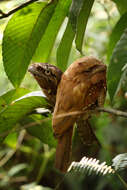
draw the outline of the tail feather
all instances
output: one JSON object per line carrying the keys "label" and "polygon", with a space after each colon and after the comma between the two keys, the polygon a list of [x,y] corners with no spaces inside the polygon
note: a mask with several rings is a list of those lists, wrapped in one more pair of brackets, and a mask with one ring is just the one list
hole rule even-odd
{"label": "tail feather", "polygon": [[62,172],[66,172],[70,162],[71,150],[72,141],[72,137],[73,127],[69,127],[71,128],[65,132],[62,136],[58,138],[58,142],[56,150],[56,154],[55,167],[61,171]]}
{"label": "tail feather", "polygon": [[100,143],[97,138],[93,131],[91,126],[88,120],[80,120],[78,121],[77,122],[77,126],[78,124],[77,130],[79,134],[79,135],[81,138],[82,142],[86,145],[91,145],[96,144],[100,147],[101,147]]}

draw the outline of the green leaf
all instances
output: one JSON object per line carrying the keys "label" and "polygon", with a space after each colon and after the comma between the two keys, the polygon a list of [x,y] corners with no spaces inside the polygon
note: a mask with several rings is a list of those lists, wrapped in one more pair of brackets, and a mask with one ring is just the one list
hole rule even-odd
{"label": "green leaf", "polygon": [[82,51],[82,47],[84,35],[87,23],[92,7],[92,6],[94,2],[94,0],[84,0],[83,5],[80,11],[77,21],[77,31],[75,43],[76,43],[76,47],[81,53]]}
{"label": "green leaf", "polygon": [[121,76],[120,80],[118,84],[116,93],[115,93],[116,95],[118,91],[119,92],[121,88],[123,91],[124,92],[126,92],[127,88],[127,69],[124,70],[122,69],[123,72]]}
{"label": "green leaf", "polygon": [[72,5],[70,11],[69,19],[64,33],[58,48],[57,51],[57,65],[63,72],[67,68],[68,60],[72,46],[73,40],[75,36],[76,31],[77,17],[81,8],[83,1],[84,0],[78,0],[80,1],[74,0],[72,1]]}
{"label": "green leaf", "polygon": [[124,31],[127,27],[127,21],[126,23],[127,19],[127,11],[125,14],[120,17],[119,21],[118,21],[113,29],[113,30],[110,36],[108,47],[108,52],[107,54],[108,62],[112,54],[112,52],[117,42],[120,38]]}
{"label": "green leaf", "polygon": [[4,144],[5,144],[13,149],[16,149],[17,142],[18,138],[18,134],[15,132],[13,133],[9,133],[9,134],[4,140]]}
{"label": "green leaf", "polygon": [[75,36],[76,31],[77,19],[79,13],[83,3],[83,0],[78,0],[80,1],[74,0],[72,0],[72,4],[70,10],[69,19],[64,33],[58,48],[57,51],[57,65],[63,72],[67,68],[68,60],[72,46],[73,40]]}
{"label": "green leaf", "polygon": [[120,13],[120,14],[124,14],[127,10],[127,1],[126,0],[122,0],[118,1],[119,0],[112,0],[115,2]]}
{"label": "green leaf", "polygon": [[54,3],[48,4],[44,2],[42,3],[34,3],[16,12],[11,18],[8,23],[4,33],[2,50],[3,52],[3,57],[4,67],[8,77],[14,86],[17,87],[19,86],[27,70],[28,66],[39,43],[42,36],[43,35],[46,28],[56,5],[56,3]]}
{"label": "green leaf", "polygon": [[33,136],[36,137],[42,141],[43,143],[47,144],[51,147],[56,147],[56,141],[53,135],[52,125],[51,122],[51,118],[50,116],[46,118],[46,117],[34,114],[28,117],[31,119],[31,122],[37,122],[36,124],[28,128],[27,127],[27,131]]}
{"label": "green leaf", "polygon": [[70,16],[70,20],[74,31],[76,31],[77,22],[77,18],[81,8],[83,4],[84,0],[77,0],[79,1],[75,0],[72,0],[72,3],[70,11],[70,15],[68,16]]}
{"label": "green leaf", "polygon": [[22,119],[24,119],[25,116],[30,113],[36,108],[41,107],[46,107],[47,105],[46,99],[42,96],[41,92],[37,93],[32,92],[18,99],[13,102],[12,102],[3,109],[0,113],[0,133],[2,133],[6,131],[11,130],[15,125],[18,122]]}
{"label": "green leaf", "polygon": [[19,98],[24,95],[29,93],[30,91],[27,89],[21,88],[17,88],[19,89],[14,89],[9,91],[1,96],[0,97],[0,112],[1,112],[3,108],[4,110],[6,106],[7,106],[13,101]]}
{"label": "green leaf", "polygon": [[112,102],[114,97],[115,97],[120,80],[123,73],[123,70],[122,69],[127,62],[127,28],[125,31],[118,42],[117,43],[112,55],[110,63],[108,69],[107,76],[107,80],[108,90],[110,97],[110,98]]}
{"label": "green leaf", "polygon": [[43,37],[41,40],[37,49],[34,57],[33,60],[39,62],[47,62],[52,50],[53,46],[55,42],[56,37],[59,31],[60,27],[64,20],[68,12],[70,4],[71,4],[71,0],[59,0],[58,3],[54,13],[50,21]]}
{"label": "green leaf", "polygon": [[57,50],[57,65],[63,72],[67,67],[68,60],[72,45],[73,40],[75,35],[75,31],[73,30],[72,25],[70,21],[71,20],[69,20],[65,31],[61,41]]}

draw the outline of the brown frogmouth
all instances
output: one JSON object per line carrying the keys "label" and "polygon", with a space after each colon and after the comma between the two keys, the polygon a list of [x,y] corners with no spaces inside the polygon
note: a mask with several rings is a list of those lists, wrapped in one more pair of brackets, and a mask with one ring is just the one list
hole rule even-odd
{"label": "brown frogmouth", "polygon": [[[106,93],[106,66],[100,61],[93,57],[84,57],[79,59],[70,65],[66,71],[62,75],[60,82],[58,86],[56,98],[56,102],[54,110],[52,122],[54,133],[58,140],[58,143],[56,151],[56,167],[62,171],[66,172],[69,163],[71,148],[71,139],[74,123],[79,120],[87,120],[95,110],[96,107],[103,106]],[[65,148],[62,150],[60,149]]]}
{"label": "brown frogmouth", "polygon": [[[52,65],[45,63],[38,63],[34,64],[29,67],[29,73],[30,71],[38,82],[43,91],[47,97],[50,104],[53,106],[55,105],[55,108],[53,116],[53,125],[54,133],[57,139],[58,139],[58,143],[56,153],[56,160],[55,164],[57,168],[64,172],[65,172],[68,166],[70,157],[71,147],[71,140],[73,129],[73,124],[77,121],[80,133],[87,145],[88,144],[92,144],[93,141],[97,141],[95,136],[92,131],[92,130],[88,124],[88,119],[97,106],[102,106],[104,102],[106,91],[106,66],[96,59],[92,57],[85,57],[80,59],[75,62],[67,69],[63,75],[61,71],[56,67]],[[81,114],[74,115],[70,115],[75,111]],[[62,114],[69,114],[68,115],[60,117]],[[55,97],[57,92],[57,98]],[[58,91],[56,90],[58,86]],[[56,100],[56,105],[54,104]]]}

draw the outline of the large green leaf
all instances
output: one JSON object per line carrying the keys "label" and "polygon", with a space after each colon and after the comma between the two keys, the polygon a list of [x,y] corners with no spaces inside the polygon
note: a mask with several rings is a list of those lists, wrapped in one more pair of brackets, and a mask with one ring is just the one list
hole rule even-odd
{"label": "large green leaf", "polygon": [[78,17],[77,22],[77,28],[76,41],[75,39],[76,44],[76,48],[81,52],[82,52],[82,47],[84,35],[88,19],[94,2],[94,0],[82,0],[84,1]]}
{"label": "large green leaf", "polygon": [[64,71],[67,67],[68,60],[72,46],[73,40],[75,36],[76,32],[77,20],[78,15],[82,6],[84,0],[78,0],[80,1],[74,0],[72,0],[72,5],[71,5],[69,17],[67,25],[64,33],[58,48],[57,51],[57,64],[59,68],[61,68],[62,71]]}
{"label": "large green leaf", "polygon": [[127,63],[127,28],[125,31],[118,42],[117,43],[112,55],[110,63],[108,68],[107,77],[108,90],[111,100],[112,102],[114,97],[116,94],[118,86],[119,88],[119,84],[122,74],[123,74],[123,70],[122,69]]}
{"label": "large green leaf", "polygon": [[48,4],[44,2],[42,3],[34,3],[16,12],[9,21],[5,30],[3,40],[3,45],[2,49],[3,53],[3,57],[4,67],[8,77],[14,86],[17,87],[19,86],[27,70],[28,64],[29,64],[32,57],[44,32],[53,13],[56,4],[55,2]]}
{"label": "large green leaf", "polygon": [[[44,106],[42,105],[45,101],[42,96],[42,92],[38,91],[36,92],[29,93],[29,90],[22,88],[18,88],[20,89],[14,89],[0,96],[0,121],[2,121],[2,117],[6,116],[8,121],[3,121],[2,125],[0,122],[0,132],[3,132],[3,130],[1,131],[3,125],[5,125],[5,127],[4,132],[8,131],[8,126],[10,130],[13,126],[14,126],[16,122],[18,122],[23,118],[20,123],[24,126],[24,125],[28,125],[32,122],[33,123],[37,123],[33,125],[28,128],[26,128],[29,133],[33,136],[38,138],[39,139],[44,143],[49,145],[50,146],[55,147],[56,145],[56,141],[54,138],[51,125],[51,118],[49,117],[45,118],[43,115],[37,114],[33,114],[29,116],[26,115],[27,114],[33,110],[33,105],[30,109],[30,106],[27,110],[23,111],[22,112],[23,108],[26,109],[24,106],[24,101],[17,105],[17,101],[18,102],[27,98],[29,99],[25,100],[26,101],[28,106],[32,103],[29,102],[34,100],[28,98],[31,97],[35,97],[36,98],[36,102],[33,102],[34,105],[38,107],[40,107],[37,102],[37,97],[41,98],[41,104],[42,108]],[[14,133],[12,133],[11,138],[11,140],[16,140]],[[13,121],[10,125],[9,123],[11,119],[10,119],[12,116],[13,113]],[[24,115],[25,113],[25,118],[24,119]],[[21,112],[21,116],[20,114]]]}
{"label": "large green leaf", "polygon": [[119,20],[116,24],[115,27],[114,27],[112,32],[110,36],[108,48],[108,52],[107,57],[109,62],[109,60],[112,54],[112,52],[117,42],[120,38],[123,33],[123,32],[127,27],[127,12],[121,16]]}
{"label": "large green leaf", "polygon": [[117,95],[117,91],[118,92],[122,89],[125,93],[127,89],[127,69],[126,68],[127,64],[126,62],[125,69],[123,67],[122,71],[123,69],[123,72],[120,79],[119,84],[118,84],[116,93]]}
{"label": "large green leaf", "polygon": [[60,27],[64,20],[68,12],[71,2],[71,0],[59,0],[58,3],[54,13],[49,23],[44,35],[41,40],[37,49],[35,55],[33,59],[34,61],[43,62],[47,62],[52,49],[55,42],[56,37],[59,31]]}
{"label": "large green leaf", "polygon": [[49,145],[51,147],[55,147],[56,145],[56,141],[53,135],[53,133],[51,121],[51,117],[50,116],[48,117],[47,118],[41,115],[38,115],[34,114],[28,117],[31,119],[29,122],[31,121],[32,122],[36,122],[36,124],[28,128],[26,128],[29,133],[33,136],[38,138],[39,139],[44,143]]}
{"label": "large green leaf", "polygon": [[70,9],[70,13],[69,17],[70,15],[70,20],[73,28],[74,30],[75,31],[76,31],[77,23],[77,19],[83,4],[84,0],[77,0],[79,1],[75,0],[72,0],[72,4]]}
{"label": "large green leaf", "polygon": [[29,93],[30,91],[27,89],[21,88],[17,88],[19,89],[14,89],[9,91],[1,96],[0,97],[0,112],[1,112],[3,108],[4,110],[6,106],[7,106],[13,101],[19,98],[24,95]]}
{"label": "large green leaf", "polygon": [[73,40],[75,35],[75,31],[73,30],[72,25],[70,21],[71,20],[69,20],[65,31],[61,41],[57,50],[57,66],[63,71],[65,70],[67,66],[68,60],[72,45]]}
{"label": "large green leaf", "polygon": [[35,108],[42,107],[46,107],[47,105],[46,99],[43,97],[41,92],[32,92],[14,101],[7,105],[6,106],[5,108],[1,110],[0,115],[0,133],[2,133],[9,130],[13,128],[17,122],[18,122],[22,119],[23,120],[26,115],[27,114],[32,112]]}

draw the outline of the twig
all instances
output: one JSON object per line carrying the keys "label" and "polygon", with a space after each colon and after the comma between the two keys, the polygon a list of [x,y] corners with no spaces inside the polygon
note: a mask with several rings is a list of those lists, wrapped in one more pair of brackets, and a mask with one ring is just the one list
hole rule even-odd
{"label": "twig", "polygon": [[20,147],[22,143],[25,133],[25,130],[22,130],[19,135],[18,140],[16,146],[16,148],[12,150],[9,151],[1,161],[0,159],[0,167],[1,167],[7,163],[10,159],[16,152]]}
{"label": "twig", "polygon": [[12,184],[13,183],[22,183],[20,182],[24,183],[22,182],[27,182],[28,180],[26,176],[19,176],[15,177],[11,177],[9,182]]}
{"label": "twig", "polygon": [[100,107],[101,108],[96,108],[97,111],[101,112],[105,112],[110,113],[117,116],[123,117],[127,117],[127,112],[125,112],[118,110],[110,108],[106,108]]}
{"label": "twig", "polygon": [[18,7],[16,7],[16,8],[12,10],[7,13],[4,13],[1,9],[0,11],[0,15],[1,13],[0,19],[5,18],[9,16],[19,10],[25,7],[34,2],[39,1],[37,0],[31,0],[27,2],[26,2]]}
{"label": "twig", "polygon": [[[110,108],[105,108],[101,107],[99,108],[95,108],[97,109],[93,110],[93,113],[97,111],[101,112],[105,112],[110,113],[117,116],[123,117],[127,117],[127,112],[122,112],[124,111],[117,110]],[[88,110],[83,110],[85,111],[74,111],[66,113],[64,113],[60,114],[55,117],[56,119],[59,118],[68,116],[81,115],[82,113],[82,115],[88,112],[86,111]]]}
{"label": "twig", "polygon": [[[111,108],[107,108],[99,107],[101,108],[97,108],[95,109],[99,112],[105,112],[110,113],[114,115],[127,118],[127,112],[122,112],[124,111],[116,110]],[[35,122],[33,122],[29,123],[23,126],[21,127],[23,128],[18,128],[11,131],[12,132],[18,132],[22,130],[22,129],[26,129],[36,125],[38,124],[42,124],[42,123],[47,121],[51,119],[50,118],[46,118],[39,121]],[[71,112],[60,114],[57,116],[55,117],[58,118],[59,118],[67,116],[78,115],[83,114],[87,111],[74,111],[72,112]],[[10,130],[6,131],[0,134],[0,137],[3,137],[9,134],[10,132]],[[93,111],[94,113],[94,110]],[[39,112],[38,113],[39,115]]]}
{"label": "twig", "polygon": [[[100,107],[95,109],[100,112],[105,112],[110,113],[114,115],[123,117],[127,117],[127,112],[125,112],[118,110],[110,108],[108,108]],[[65,113],[59,115],[58,117],[62,117],[70,115],[78,115],[83,114],[88,110],[84,111],[86,110],[82,111],[76,111]],[[41,111],[38,110],[36,111],[35,109],[35,113],[38,114],[44,114],[42,115],[50,113],[47,109],[45,112],[43,112],[40,110]],[[93,111],[94,113],[94,110]]]}
{"label": "twig", "polygon": [[[9,183],[12,183],[10,184],[15,183],[27,182],[27,180],[28,180],[26,176],[18,176],[16,177],[15,175],[14,177],[10,177],[9,179]],[[5,175],[0,175],[0,180],[4,180],[5,179]]]}

